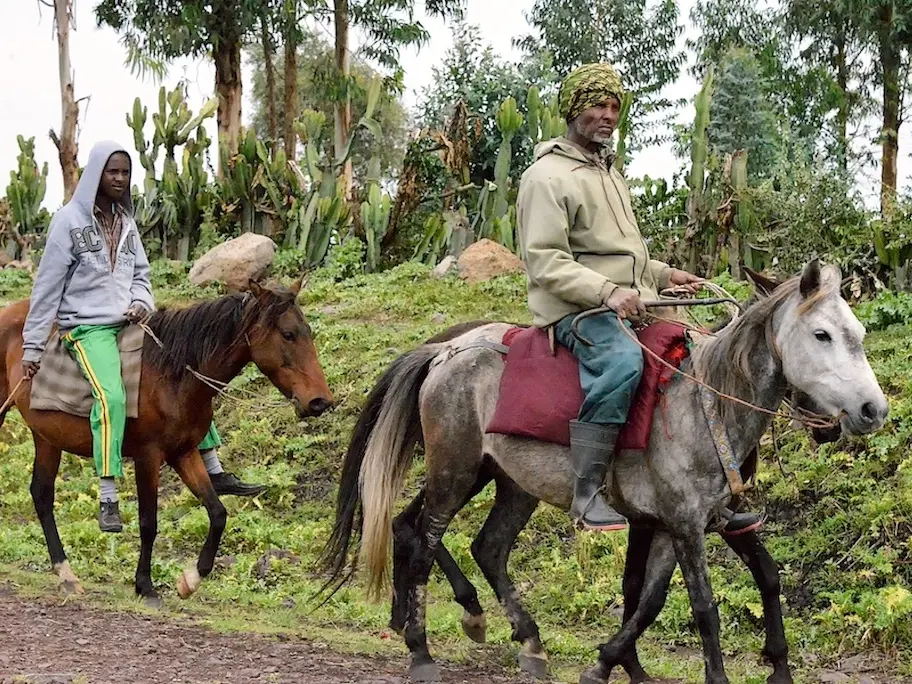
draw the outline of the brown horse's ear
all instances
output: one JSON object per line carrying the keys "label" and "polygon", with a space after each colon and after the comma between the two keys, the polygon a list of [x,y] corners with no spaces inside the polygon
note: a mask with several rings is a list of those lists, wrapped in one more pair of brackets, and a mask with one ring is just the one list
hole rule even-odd
{"label": "brown horse's ear", "polygon": [[749,280],[753,283],[759,294],[766,296],[770,296],[773,292],[781,283],[774,279],[765,276],[745,266],[743,269]]}
{"label": "brown horse's ear", "polygon": [[299,280],[292,284],[288,289],[296,296],[306,287],[308,279],[308,274],[304,273]]}
{"label": "brown horse's ear", "polygon": [[805,299],[818,290],[822,282],[821,269],[819,259],[815,258],[805,266],[800,279],[800,292]]}
{"label": "brown horse's ear", "polygon": [[262,296],[266,293],[266,289],[258,282],[252,279],[249,279],[248,284],[248,289],[256,298],[260,298]]}

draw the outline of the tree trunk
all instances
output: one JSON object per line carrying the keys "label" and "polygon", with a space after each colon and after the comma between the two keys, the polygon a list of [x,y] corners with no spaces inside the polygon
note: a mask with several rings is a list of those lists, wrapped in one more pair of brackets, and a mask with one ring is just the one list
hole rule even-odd
{"label": "tree trunk", "polygon": [[[227,39],[213,46],[213,57],[215,65],[215,89],[219,100],[217,114],[219,140],[227,143],[229,154],[237,153],[241,124],[242,89],[241,70],[241,41]],[[220,159],[220,173],[227,163],[228,159]]]}
{"label": "tree trunk", "polygon": [[297,88],[297,28],[294,23],[295,16],[287,19],[285,32],[284,47],[284,127],[283,136],[285,153],[288,160],[296,160],[297,141],[294,123],[298,115]]}
{"label": "tree trunk", "polygon": [[278,128],[276,106],[276,95],[274,53],[268,22],[265,16],[261,17],[262,42],[266,80],[267,120],[269,138],[275,146],[278,140]]}
{"label": "tree trunk", "polygon": [[70,201],[79,179],[77,128],[79,110],[74,93],[74,80],[69,51],[69,36],[72,19],[72,0],[55,0],[54,4],[58,51],[59,81],[61,97],[62,123],[60,137],[52,129],[49,134],[58,150],[58,155],[62,171],[64,188],[64,202]]}
{"label": "tree trunk", "polygon": [[[350,75],[349,28],[349,0],[334,0],[335,46],[335,64],[338,78],[344,82],[344,95],[342,99],[334,104],[334,153],[337,160],[342,157],[347,147],[351,130],[351,101],[348,82]],[[345,163],[341,180],[346,198],[350,197],[352,185],[352,165],[350,159]]]}
{"label": "tree trunk", "polygon": [[841,94],[841,99],[836,118],[837,128],[838,164],[843,173],[847,175],[848,167],[848,134],[847,136],[850,104],[848,90],[848,75],[846,37],[846,29],[845,22],[842,22],[837,30],[835,41],[836,45],[836,62],[837,84]]}
{"label": "tree trunk", "polygon": [[883,117],[881,137],[882,148],[881,207],[882,216],[887,219],[895,208],[897,180],[898,137],[900,125],[901,97],[900,72],[901,62],[900,49],[893,35],[893,3],[886,3],[880,13],[880,43],[879,48],[883,82]]}

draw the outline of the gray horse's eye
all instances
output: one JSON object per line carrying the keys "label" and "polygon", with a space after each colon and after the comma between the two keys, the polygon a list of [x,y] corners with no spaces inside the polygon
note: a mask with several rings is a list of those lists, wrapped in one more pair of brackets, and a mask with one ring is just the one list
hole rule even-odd
{"label": "gray horse's eye", "polygon": [[817,330],[814,334],[816,339],[821,342],[828,342],[832,341],[831,335],[825,331],[821,330]]}

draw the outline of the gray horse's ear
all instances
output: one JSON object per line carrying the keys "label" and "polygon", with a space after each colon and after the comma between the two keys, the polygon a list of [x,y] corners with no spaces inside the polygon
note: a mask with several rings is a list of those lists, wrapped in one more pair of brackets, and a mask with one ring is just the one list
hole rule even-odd
{"label": "gray horse's ear", "polygon": [[819,289],[821,282],[821,269],[819,259],[815,258],[805,266],[801,276],[800,285],[800,292],[805,299],[810,296]]}
{"label": "gray horse's ear", "polygon": [[753,284],[760,295],[766,296],[770,296],[773,292],[781,283],[774,279],[765,276],[745,266],[743,269],[748,278]]}

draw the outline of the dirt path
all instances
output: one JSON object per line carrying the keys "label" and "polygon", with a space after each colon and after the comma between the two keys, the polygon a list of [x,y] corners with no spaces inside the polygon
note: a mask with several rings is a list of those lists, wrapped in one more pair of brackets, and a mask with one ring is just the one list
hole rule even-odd
{"label": "dirt path", "polygon": [[[142,615],[99,610],[76,602],[64,606],[44,600],[24,599],[0,587],[0,684],[27,682],[31,684],[243,684],[249,682],[275,684],[407,684],[406,661],[338,654],[299,640],[276,640],[253,634],[219,634],[206,627]],[[451,684],[525,682],[501,670],[475,669],[443,664],[443,680]]]}

